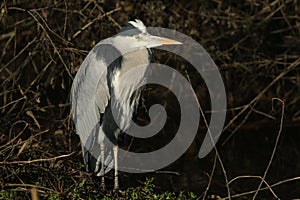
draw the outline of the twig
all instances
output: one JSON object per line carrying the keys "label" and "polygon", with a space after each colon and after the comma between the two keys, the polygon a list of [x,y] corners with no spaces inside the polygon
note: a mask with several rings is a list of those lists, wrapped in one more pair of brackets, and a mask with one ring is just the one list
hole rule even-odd
{"label": "twig", "polygon": [[158,170],[160,171],[155,171],[155,173],[160,174],[167,174],[180,175],[180,173],[175,171],[168,171]]}
{"label": "twig", "polygon": [[35,188],[44,190],[54,192],[58,192],[54,190],[46,187],[36,185],[30,184],[18,184],[10,183],[6,183],[5,186],[12,187],[26,187],[24,188],[28,187],[31,188],[35,187]]}
{"label": "twig", "polygon": [[32,200],[38,200],[39,199],[38,195],[38,191],[36,187],[32,187],[31,192],[31,196]]}
{"label": "twig", "polygon": [[[54,54],[55,52],[58,56],[60,60],[64,66],[70,78],[73,79],[73,77],[71,73],[63,59],[56,46],[52,40],[46,29],[39,21],[34,14],[33,15],[33,11],[28,11],[27,13],[31,15],[32,17],[43,30],[46,36],[50,42],[52,46],[54,49]],[[34,13],[37,13],[38,16],[39,14],[39,12],[38,14],[36,10],[35,12],[34,10]]]}
{"label": "twig", "polygon": [[22,100],[27,99],[27,98],[23,96],[23,97],[20,98],[10,102],[6,104],[1,107],[0,106],[0,110],[4,109],[12,104],[15,104]]}
{"label": "twig", "polygon": [[[67,44],[71,44],[72,43],[68,41],[59,35],[50,28],[45,20],[40,14],[40,13],[35,10],[30,10],[33,12],[39,17],[49,32],[50,32],[55,36],[60,39],[63,43]],[[41,25],[40,21],[38,24]]]}
{"label": "twig", "polygon": [[[280,124],[279,130],[278,133],[276,140],[271,157],[270,158],[269,162],[262,178],[262,180],[259,185],[257,190],[253,197],[253,200],[255,199],[265,179],[271,165],[274,158],[274,156],[276,152],[279,141],[279,139],[281,135],[283,127],[284,114],[285,102],[278,98],[273,98],[272,101],[272,107],[275,100],[279,101],[282,105],[281,119]],[[278,198],[277,196],[274,197]],[[274,108],[273,109],[274,111]]]}
{"label": "twig", "polygon": [[215,171],[217,160],[217,155],[215,155],[213,167],[211,173],[209,177],[209,181],[203,195],[203,200],[207,199],[207,192],[208,192],[210,187],[212,183],[212,179]]}
{"label": "twig", "polygon": [[5,165],[20,164],[29,164],[38,162],[42,162],[51,161],[62,158],[68,157],[74,154],[76,152],[72,152],[72,153],[64,155],[57,156],[52,158],[45,158],[33,160],[27,161],[13,161],[9,162],[3,161],[5,162],[0,162],[0,165]]}
{"label": "twig", "polygon": [[22,55],[25,51],[26,50],[34,43],[35,43],[37,39],[37,35],[32,41],[28,42],[26,46],[16,55],[13,57],[15,58],[13,58],[1,68],[0,69],[0,73],[18,58],[21,56],[19,55]]}
{"label": "twig", "polygon": [[12,32],[2,34],[1,36],[0,34],[0,41],[6,39],[6,38],[10,38],[15,36],[15,31],[10,31]]}
{"label": "twig", "polygon": [[[260,191],[268,190],[268,189],[276,187],[285,183],[292,182],[292,181],[296,181],[300,180],[300,175],[299,177],[295,177],[288,179],[283,180],[278,182],[271,185],[266,184],[268,185],[267,186],[260,189]],[[258,190],[252,190],[250,191],[249,191],[233,195],[232,194],[232,198],[237,198],[248,195],[255,193]],[[247,178],[256,178],[263,179],[259,176],[241,176],[237,177],[231,180],[230,183],[233,183],[231,182],[238,180],[236,179]],[[228,199],[229,198],[225,197],[224,200]]]}
{"label": "twig", "polygon": [[[222,144],[223,145],[228,141],[229,141],[234,134],[235,133],[236,133],[239,128],[246,122],[252,112],[252,109],[250,109],[247,113],[245,117],[243,119],[234,129],[234,130],[231,131],[230,135],[226,138]],[[253,106],[255,106],[257,102],[255,102]]]}
{"label": "twig", "polygon": [[[270,185],[269,185],[267,181],[260,176],[240,176],[236,177],[230,181],[229,180],[229,184],[230,184],[235,181],[239,179],[252,178],[259,179],[268,186],[264,187],[266,188],[262,188],[258,189],[261,190],[259,191],[269,189],[273,195],[277,198],[278,198],[277,196]],[[251,192],[254,193],[254,191]],[[247,194],[249,194],[248,191]],[[255,191],[257,191],[256,189]]]}
{"label": "twig", "polygon": [[[110,15],[106,15],[109,19],[110,20],[114,23],[117,28],[120,29],[121,28],[120,24],[115,21]],[[99,5],[97,1],[93,0],[94,3],[97,8],[103,13],[105,13],[102,7],[102,6]],[[121,10],[121,7],[117,7],[116,9]]]}
{"label": "twig", "polygon": [[10,145],[11,144],[21,136],[24,131],[29,125],[26,121],[22,120],[19,121],[15,122],[10,129],[10,131],[9,135],[11,136],[12,134],[12,130],[15,125],[20,123],[21,122],[25,124],[24,128],[19,132],[19,134],[12,139],[9,139],[11,140],[7,143],[1,146],[0,147],[1,150],[3,148]]}
{"label": "twig", "polygon": [[90,22],[89,22],[85,25],[72,36],[72,39],[74,39],[86,29],[96,22],[97,21],[103,18],[103,17],[111,15],[111,14],[120,10],[122,9],[119,7],[117,8],[115,8],[115,9],[103,14],[98,16],[98,17],[94,19]]}
{"label": "twig", "polygon": [[[260,93],[245,106],[239,113],[232,118],[224,128],[223,131],[227,130],[246,110],[251,107],[252,103],[253,104],[261,98],[266,91],[268,91],[271,86],[272,86],[279,80],[292,70],[297,67],[300,63],[300,58],[297,59],[297,60],[292,63],[283,71],[268,84]],[[221,144],[224,145],[225,143]]]}
{"label": "twig", "polygon": [[[228,198],[231,199],[231,196],[229,187],[228,182],[227,173],[224,166],[220,156],[217,149],[215,145],[213,146],[216,153],[216,155],[220,164],[224,177],[227,187],[226,186]],[[195,98],[202,117],[203,117],[203,120],[207,129],[207,132],[209,135],[212,143],[215,144],[214,140],[212,136],[212,134],[207,121],[205,117],[204,110],[203,110],[201,105],[197,97],[198,96],[193,97]],[[192,85],[191,81],[187,73],[187,77],[190,84]],[[194,92],[193,94],[195,95]]]}
{"label": "twig", "polygon": [[263,112],[256,109],[252,106],[251,105],[251,110],[253,110],[253,112],[254,112],[261,115],[274,120],[277,119],[273,116]]}

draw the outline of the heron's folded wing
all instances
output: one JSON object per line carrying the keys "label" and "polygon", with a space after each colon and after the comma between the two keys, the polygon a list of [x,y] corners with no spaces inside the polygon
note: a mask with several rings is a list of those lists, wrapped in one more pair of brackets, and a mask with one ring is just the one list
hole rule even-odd
{"label": "heron's folded wing", "polygon": [[108,90],[104,90],[101,92],[105,98],[103,98],[103,102],[101,105],[97,105],[95,97],[100,77],[105,76],[106,71],[106,67],[105,62],[101,62],[100,60],[97,60],[97,56],[95,52],[91,51],[88,55],[80,67],[75,77],[72,85],[71,94],[72,116],[75,124],[76,132],[80,137],[82,142],[86,142],[88,137],[92,132],[96,125],[100,120],[100,113],[105,111],[105,101],[107,105],[109,95]]}
{"label": "heron's folded wing", "polygon": [[[75,77],[72,85],[71,94],[72,116],[75,126],[76,132],[80,137],[84,155],[86,151],[93,152],[93,148],[98,148],[102,138],[104,143],[104,136],[100,137],[100,139],[92,138],[99,134],[97,126],[101,120],[101,113],[104,113],[110,97],[110,92],[108,88],[107,77],[107,70],[109,70],[109,65],[120,56],[119,52],[109,44],[103,44],[99,42],[88,55],[80,67]],[[83,155],[85,163],[86,165],[88,163],[87,156]],[[108,157],[105,159],[111,160],[111,153],[106,153]],[[89,141],[94,141],[95,139],[96,143],[92,143]],[[110,165],[110,162],[106,164]]]}

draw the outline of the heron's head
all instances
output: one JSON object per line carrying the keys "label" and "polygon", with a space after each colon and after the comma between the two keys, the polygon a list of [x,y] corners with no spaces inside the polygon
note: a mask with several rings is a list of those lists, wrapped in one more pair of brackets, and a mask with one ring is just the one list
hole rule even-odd
{"label": "heron's head", "polygon": [[134,20],[136,21],[129,21],[126,27],[122,28],[120,33],[114,38],[114,45],[119,49],[126,50],[130,50],[144,48],[150,48],[165,45],[175,45],[182,44],[182,43],[175,40],[170,39],[162,37],[155,36],[148,33],[145,26],[142,21],[138,20]]}

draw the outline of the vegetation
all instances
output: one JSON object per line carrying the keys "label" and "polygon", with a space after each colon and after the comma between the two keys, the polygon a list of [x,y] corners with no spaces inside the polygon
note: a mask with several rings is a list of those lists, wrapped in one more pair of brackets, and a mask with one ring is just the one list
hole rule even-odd
{"label": "vegetation", "polygon": [[[155,1],[96,0],[79,1],[59,0],[47,1],[43,0],[0,0],[0,105],[0,199],[32,199],[32,188],[36,188],[40,199],[178,199],[208,199],[213,197],[226,199],[268,199],[272,198],[291,199],[300,198],[300,166],[298,160],[300,153],[299,144],[300,98],[300,26],[299,17],[300,6],[297,0],[282,0],[225,1],[211,0],[186,2],[165,0]],[[217,148],[205,158],[200,160],[197,155],[207,129],[204,119],[200,121],[199,133],[191,146],[183,156],[174,163],[161,171],[139,175],[120,173],[121,190],[118,194],[111,191],[112,174],[107,174],[108,186],[107,191],[101,191],[99,178],[85,172],[82,160],[79,137],[73,132],[70,114],[69,97],[72,80],[86,55],[98,41],[116,34],[125,22],[136,18],[140,19],[148,26],[170,28],[186,34],[201,44],[210,54],[219,68],[226,88],[228,107],[226,124]],[[159,103],[165,106],[169,114],[166,125],[159,135],[147,140],[133,140],[132,150],[144,152],[157,149],[169,142],[176,132],[180,119],[180,112],[178,104],[169,91],[162,87],[150,86],[146,93],[146,100],[136,121],[146,125],[149,119],[145,112],[153,103]],[[154,49],[154,61],[170,65],[183,74],[191,83],[207,120],[210,116],[210,101],[206,86],[199,74],[181,58]]]}

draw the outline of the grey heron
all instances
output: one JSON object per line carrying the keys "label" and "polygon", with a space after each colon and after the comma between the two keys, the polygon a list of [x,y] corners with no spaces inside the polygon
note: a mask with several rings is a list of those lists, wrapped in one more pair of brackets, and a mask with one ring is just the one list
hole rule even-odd
{"label": "grey heron", "polygon": [[[101,184],[104,189],[105,185],[104,175],[114,167],[114,189],[119,189],[118,176],[118,165],[117,161],[118,151],[118,144],[120,135],[125,132],[130,126],[132,116],[136,111],[141,93],[141,91],[135,91],[134,95],[129,96],[132,92],[133,85],[141,82],[145,77],[145,71],[134,78],[132,85],[128,84],[122,93],[122,100],[126,103],[120,103],[121,99],[111,99],[123,83],[120,80],[120,76],[127,71],[137,66],[149,64],[150,53],[149,48],[165,45],[170,45],[181,44],[180,42],[166,38],[150,35],[142,21],[136,20],[134,21],[129,21],[119,34],[103,40],[98,43],[89,53],[81,65],[74,79],[71,90],[71,104],[72,116],[76,132],[79,136],[81,140],[83,158],[87,171],[94,173],[101,177]],[[120,117],[115,119],[112,112],[113,109],[117,111]],[[107,137],[114,145],[107,145]],[[117,124],[115,120],[120,120]]]}

